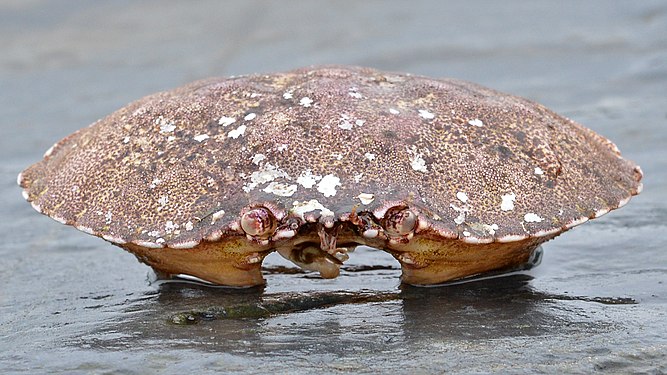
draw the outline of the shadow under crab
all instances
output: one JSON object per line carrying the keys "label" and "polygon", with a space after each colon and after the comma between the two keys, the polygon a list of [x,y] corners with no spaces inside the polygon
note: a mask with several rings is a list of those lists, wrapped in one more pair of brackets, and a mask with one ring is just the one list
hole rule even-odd
{"label": "shadow under crab", "polygon": [[125,248],[162,275],[188,274],[221,285],[246,286],[262,284],[261,262],[273,250],[305,269],[317,271],[325,278],[335,277],[355,246],[364,245],[388,251],[401,263],[403,282],[417,285],[438,283],[526,264],[538,245],[581,223],[620,207],[641,191],[641,168],[623,158],[613,142],[536,103],[466,82],[383,72],[365,68],[332,66],[307,68],[284,73],[199,81],[183,87],[143,98],[55,144],[43,159],[18,176],[26,198],[39,212]]}

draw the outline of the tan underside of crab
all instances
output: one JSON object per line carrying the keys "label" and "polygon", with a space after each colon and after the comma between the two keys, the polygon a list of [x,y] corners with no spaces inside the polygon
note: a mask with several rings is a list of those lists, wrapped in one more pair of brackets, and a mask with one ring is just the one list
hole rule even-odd
{"label": "tan underside of crab", "polygon": [[529,238],[524,240],[506,243],[477,244],[473,250],[470,245],[456,239],[433,238],[426,235],[416,236],[406,243],[395,243],[387,247],[384,240],[365,239],[349,231],[342,231],[335,240],[338,245],[324,251],[320,235],[299,235],[298,240],[288,241],[273,247],[262,247],[241,237],[232,238],[215,242],[202,242],[192,249],[148,248],[129,243],[121,246],[136,255],[139,260],[149,265],[160,275],[168,277],[181,274],[192,276],[216,284],[241,287],[265,284],[261,271],[262,260],[275,249],[284,257],[304,269],[319,272],[323,278],[336,278],[339,274],[339,269],[355,246],[364,245],[378,248],[382,247],[398,260],[402,268],[402,281],[407,284],[418,285],[436,284],[493,271],[514,269],[527,263],[538,245],[554,237]]}

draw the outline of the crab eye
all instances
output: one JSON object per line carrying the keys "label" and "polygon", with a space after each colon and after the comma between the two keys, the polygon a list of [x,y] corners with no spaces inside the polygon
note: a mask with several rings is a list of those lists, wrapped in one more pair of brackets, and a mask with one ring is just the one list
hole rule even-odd
{"label": "crab eye", "polygon": [[385,221],[384,226],[387,233],[393,236],[403,236],[407,235],[413,231],[417,223],[417,217],[412,211],[405,207],[395,207],[387,211],[384,219]]}
{"label": "crab eye", "polygon": [[276,221],[272,214],[265,207],[258,207],[250,210],[243,214],[241,221],[241,227],[245,233],[252,237],[267,238],[274,232],[276,225]]}

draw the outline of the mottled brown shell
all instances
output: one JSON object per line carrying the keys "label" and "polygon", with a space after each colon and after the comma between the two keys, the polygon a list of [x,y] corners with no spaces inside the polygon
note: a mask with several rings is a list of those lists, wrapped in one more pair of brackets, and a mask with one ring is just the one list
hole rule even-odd
{"label": "mottled brown shell", "polygon": [[612,142],[534,102],[462,81],[421,77],[354,67],[315,67],[283,73],[205,80],[143,98],[64,139],[47,152],[43,160],[25,170],[18,178],[26,198],[37,210],[57,220],[119,244],[132,243],[147,247],[191,248],[204,239],[214,241],[224,236],[240,236],[241,215],[256,206],[269,207],[282,226],[289,217],[333,213],[333,220],[349,220],[352,211],[373,213],[380,225],[387,210],[395,206],[407,206],[419,216],[416,231],[428,229],[443,238],[458,238],[469,243],[510,242],[532,237],[550,236],[621,206],[641,190],[641,169],[623,158]]}

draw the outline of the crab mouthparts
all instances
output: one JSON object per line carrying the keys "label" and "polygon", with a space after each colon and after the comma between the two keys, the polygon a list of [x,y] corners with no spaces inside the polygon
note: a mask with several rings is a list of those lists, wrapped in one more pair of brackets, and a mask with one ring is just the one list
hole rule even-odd
{"label": "crab mouthparts", "polygon": [[320,276],[325,279],[336,278],[340,272],[340,267],[349,257],[348,253],[353,251],[356,245],[345,247],[337,247],[337,238],[339,227],[327,228],[323,224],[318,224],[317,233],[320,240],[319,244],[314,241],[300,243],[289,247],[278,248],[277,250],[280,255],[305,270],[315,271],[319,272]]}

